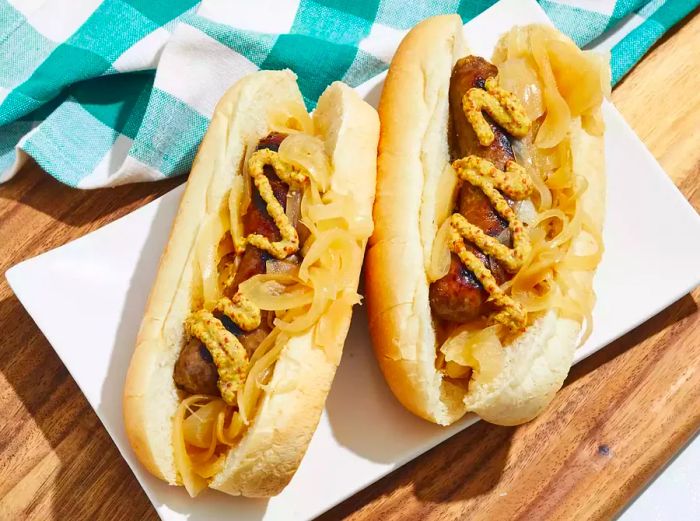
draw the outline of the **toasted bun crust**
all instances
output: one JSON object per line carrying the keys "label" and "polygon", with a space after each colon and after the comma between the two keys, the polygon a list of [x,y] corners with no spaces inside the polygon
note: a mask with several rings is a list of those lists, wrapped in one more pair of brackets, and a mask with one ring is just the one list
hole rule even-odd
{"label": "toasted bun crust", "polygon": [[[503,371],[486,386],[472,380],[468,392],[444,379],[435,366],[437,348],[428,295],[429,282],[425,273],[437,228],[434,212],[438,179],[449,159],[448,136],[448,94],[451,70],[457,59],[467,54],[462,37],[462,23],[457,15],[434,17],[423,21],[407,34],[392,61],[379,105],[381,125],[378,164],[377,196],[374,210],[375,232],[370,241],[365,265],[366,293],[371,335],[378,362],[392,391],[403,405],[417,415],[439,424],[450,424],[471,410],[492,423],[511,425],[522,423],[535,417],[551,400],[569,372],[579,335],[580,323],[559,317],[553,310],[538,320],[505,349],[505,361]],[[589,186],[582,203],[594,222],[602,227],[605,187],[602,138],[591,137],[574,124],[571,133],[575,172],[588,178]],[[592,239],[585,231],[574,241],[574,251],[585,252],[595,247]],[[593,272],[579,272],[587,285],[591,287]]]}
{"label": "toasted bun crust", "polygon": [[[270,109],[303,103],[294,74],[289,71],[264,71],[249,75],[229,90],[219,102],[194,163],[150,297],[126,380],[123,407],[128,438],[138,458],[150,472],[173,485],[181,483],[175,467],[172,443],[173,417],[180,401],[173,379],[173,368],[184,341],[182,324],[189,313],[193,283],[194,246],[200,224],[208,214],[215,212],[225,203],[237,167],[243,160],[246,145],[268,134],[267,114]],[[319,420],[338,362],[332,355],[314,345],[311,332],[289,340],[277,361],[268,391],[264,392],[257,415],[238,445],[229,451],[223,470],[212,478],[210,487],[235,495],[268,496],[279,493],[289,481],[298,467]],[[336,192],[355,194],[358,215],[369,215],[374,200],[378,122],[377,113],[346,85],[336,82],[323,93],[313,116],[315,127],[325,141],[333,167],[332,187]],[[342,319],[337,330],[337,345],[342,348],[351,319],[350,310]]]}

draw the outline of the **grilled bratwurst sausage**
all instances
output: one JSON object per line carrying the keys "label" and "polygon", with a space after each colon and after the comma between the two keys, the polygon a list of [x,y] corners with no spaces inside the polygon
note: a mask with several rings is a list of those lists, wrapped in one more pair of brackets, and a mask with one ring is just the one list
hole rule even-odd
{"label": "grilled bratwurst sausage", "polygon": [[454,160],[473,154],[490,161],[499,169],[504,170],[507,160],[515,160],[509,137],[502,128],[493,123],[486,114],[485,118],[490,122],[495,138],[491,145],[485,146],[480,144],[472,127],[468,121],[462,107],[462,98],[471,87],[484,88],[485,81],[489,78],[497,76],[498,68],[481,57],[468,56],[458,60],[453,69],[450,82],[449,101],[453,128],[451,146]]}
{"label": "grilled bratwurst sausage", "polygon": [[[252,190],[251,204],[243,218],[243,227],[245,235],[253,233],[261,234],[272,241],[277,241],[281,239],[279,231],[267,211],[265,202],[260,195],[257,189],[253,185]],[[239,284],[249,279],[253,276],[265,272],[265,264],[268,258],[267,253],[249,244],[245,249],[232,284],[226,291],[231,297],[237,292]],[[288,191],[288,186],[280,180],[271,166],[267,164],[263,171],[270,182],[275,197],[285,210]],[[279,133],[272,133],[258,143],[257,150],[266,149],[277,151],[282,141],[287,136]]]}
{"label": "grilled bratwurst sausage", "polygon": [[[483,88],[485,80],[498,74],[498,68],[480,57],[468,56],[457,61],[451,75],[449,95],[452,129],[450,133],[453,161],[472,154],[487,159],[503,171],[508,160],[515,160],[508,135],[486,115],[496,138],[490,146],[481,145],[462,108],[462,97],[472,87]],[[452,254],[449,274],[431,284],[429,294],[432,311],[437,318],[455,322],[466,322],[488,312],[486,305],[488,295],[476,278],[461,262],[456,254]],[[500,238],[505,242],[509,242],[508,225],[495,211],[486,195],[478,188],[464,181],[460,187],[457,202],[457,210],[471,223],[477,226],[489,235]],[[499,285],[507,279],[507,274],[499,263],[467,242],[466,247],[480,259],[492,272]]]}
{"label": "grilled bratwurst sausage", "polygon": [[[173,377],[177,387],[191,394],[220,395],[217,385],[218,373],[211,354],[198,339],[191,339],[182,350],[175,365]],[[258,233],[273,241],[280,240],[279,232],[268,212],[264,201],[256,188],[252,186],[251,202],[243,219],[244,234]],[[231,297],[237,292],[239,284],[258,274],[264,274],[266,269],[267,253],[249,244],[243,253],[232,283],[225,290],[226,296]],[[225,315],[216,315],[226,329],[236,336],[250,354],[270,330],[264,312],[263,319],[259,328],[251,332],[244,332]],[[263,172],[270,182],[276,199],[285,209],[288,190],[287,184],[280,180],[271,166],[265,166]],[[276,152],[286,134],[272,133],[258,142],[257,150],[268,148]]]}
{"label": "grilled bratwurst sausage", "polygon": [[173,374],[175,383],[178,388],[192,394],[218,395],[219,391],[217,387],[218,375],[216,366],[210,353],[204,345],[197,338],[191,338],[185,345],[180,353],[175,365]]}

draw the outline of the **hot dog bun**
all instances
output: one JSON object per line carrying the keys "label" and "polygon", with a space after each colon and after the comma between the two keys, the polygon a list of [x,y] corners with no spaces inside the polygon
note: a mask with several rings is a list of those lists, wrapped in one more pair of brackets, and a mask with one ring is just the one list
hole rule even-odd
{"label": "hot dog bun", "polygon": [[[565,379],[571,365],[581,329],[579,321],[559,317],[556,310],[550,310],[531,324],[526,331],[504,345],[503,367],[495,378],[484,385],[472,379],[467,389],[445,378],[436,367],[437,338],[429,300],[429,282],[426,272],[437,228],[435,212],[438,179],[449,161],[448,128],[450,73],[456,61],[467,54],[459,15],[432,17],[420,23],[406,35],[391,63],[379,106],[381,126],[378,163],[377,195],[374,210],[375,231],[370,241],[365,265],[366,293],[371,335],[378,362],[391,389],[401,403],[416,415],[442,425],[450,424],[471,411],[490,422],[507,426],[522,423],[534,418],[550,401]],[[582,130],[580,122],[572,120],[570,133],[574,172],[585,177],[589,185],[582,197],[583,206],[599,230],[603,222],[605,185],[602,137],[590,135]],[[584,230],[575,240],[572,249],[582,255],[594,247],[592,237]],[[594,271],[580,271],[575,275],[590,291]]]}
{"label": "hot dog bun", "polygon": [[[305,106],[294,75],[289,70],[258,72],[245,77],[227,92],[219,102],[195,160],[150,297],[125,385],[123,406],[127,435],[136,455],[151,473],[173,485],[183,484],[176,468],[173,444],[173,419],[181,397],[173,382],[173,368],[184,341],[183,322],[189,313],[194,276],[194,248],[200,225],[206,217],[226,203],[236,173],[243,163],[246,145],[269,134],[267,115],[278,107]],[[274,368],[274,372],[254,418],[239,443],[228,452],[223,469],[210,478],[209,487],[234,495],[269,496],[279,493],[297,469],[319,420],[339,359],[338,355],[347,334],[352,312],[336,316],[335,339],[339,350],[335,354],[315,346],[312,330],[291,338],[283,348]],[[315,131],[323,140],[332,165],[331,183],[335,192],[354,194],[358,216],[371,214],[375,186],[378,122],[377,113],[346,85],[336,82],[323,93],[313,115]]]}

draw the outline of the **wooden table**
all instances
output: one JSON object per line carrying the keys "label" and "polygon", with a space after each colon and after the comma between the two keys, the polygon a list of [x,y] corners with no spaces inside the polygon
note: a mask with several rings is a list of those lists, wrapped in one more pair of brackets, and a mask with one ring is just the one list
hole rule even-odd
{"label": "wooden table", "polygon": [[[464,431],[327,513],[323,518],[384,519],[602,519],[611,517],[627,503],[700,428],[700,318],[696,302],[700,295],[697,289],[643,325],[576,366],[549,410],[535,421],[517,428],[503,428],[481,423]],[[3,277],[0,283],[0,426],[0,519],[158,519],[155,511],[82,394],[40,331],[13,295]],[[700,146],[691,136],[700,128],[700,52],[700,18],[697,14],[665,38],[613,92],[614,102],[694,207],[700,209]],[[18,262],[68,242],[122,216],[173,188],[180,180],[88,192],[67,189],[33,165],[0,189],[0,272]]]}

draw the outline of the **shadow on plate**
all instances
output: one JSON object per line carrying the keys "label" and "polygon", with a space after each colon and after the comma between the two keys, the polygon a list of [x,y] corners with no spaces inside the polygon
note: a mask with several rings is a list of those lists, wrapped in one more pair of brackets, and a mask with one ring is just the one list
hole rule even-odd
{"label": "shadow on plate", "polygon": [[[364,458],[381,463],[390,463],[402,458],[408,452],[414,452],[416,445],[423,445],[426,439],[431,439],[441,428],[417,417],[403,408],[390,391],[372,353],[365,307],[356,307],[344,349],[343,356],[326,403],[326,411],[333,435],[338,443]],[[406,433],[398,438],[397,433]]]}
{"label": "shadow on plate", "polygon": [[[500,427],[480,422],[445,441],[437,447],[403,466],[317,518],[323,521],[345,518],[370,503],[392,496],[399,490],[410,489],[413,495],[419,499],[418,506],[411,504],[410,517],[418,519],[429,515],[436,503],[464,501],[490,493],[499,484],[507,462],[513,436],[516,431],[514,427]],[[394,504],[383,510],[380,502],[377,510],[367,511],[367,516],[379,519],[384,516],[400,518],[400,507]]]}
{"label": "shadow on plate", "polygon": [[379,83],[370,89],[363,98],[365,101],[375,108],[378,108],[382,90],[383,90],[384,80],[382,79]]}

